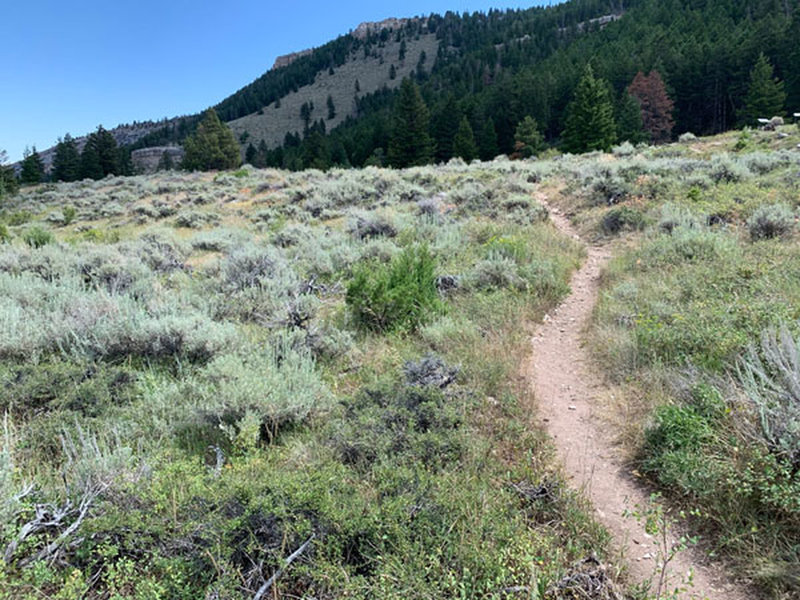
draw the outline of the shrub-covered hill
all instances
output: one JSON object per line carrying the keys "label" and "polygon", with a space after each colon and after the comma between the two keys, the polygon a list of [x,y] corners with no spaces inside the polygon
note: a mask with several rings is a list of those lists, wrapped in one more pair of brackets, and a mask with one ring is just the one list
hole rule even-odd
{"label": "shrub-covered hill", "polygon": [[[625,430],[636,468],[691,513],[710,545],[775,599],[794,594],[798,520],[794,406],[757,372],[777,373],[771,358],[790,351],[800,312],[794,227],[800,189],[800,134],[788,125],[777,132],[745,132],[657,147],[621,145],[613,153],[414,168],[290,172],[251,169],[213,174],[173,173],[30,187],[3,206],[0,253],[0,411],[4,416],[0,454],[0,598],[251,598],[275,575],[268,592],[279,597],[502,598],[517,590],[552,600],[583,594],[569,586],[586,580],[611,594],[618,586],[602,572],[576,576],[593,552],[607,562],[607,538],[560,477],[547,441],[531,420],[532,402],[516,375],[528,345],[526,325],[541,317],[567,293],[570,274],[584,257],[579,244],[555,231],[542,200],[566,208],[587,237],[625,240],[604,282],[594,333],[597,356],[636,421]],[[770,327],[786,327],[779,351],[771,340]]]}
{"label": "shrub-covered hill", "polygon": [[[544,592],[571,575],[574,564],[596,552],[605,557],[605,535],[559,478],[542,433],[527,426],[528,397],[514,376],[527,343],[523,326],[559,301],[583,252],[577,243],[556,233],[538,199],[540,165],[505,161],[480,166],[296,173],[247,169],[216,174],[169,174],[45,186],[27,190],[4,209],[0,258],[0,415],[0,598],[251,598],[277,573],[267,597],[392,598],[500,597],[506,588],[527,587]],[[288,567],[283,561],[302,547],[302,554]]]}

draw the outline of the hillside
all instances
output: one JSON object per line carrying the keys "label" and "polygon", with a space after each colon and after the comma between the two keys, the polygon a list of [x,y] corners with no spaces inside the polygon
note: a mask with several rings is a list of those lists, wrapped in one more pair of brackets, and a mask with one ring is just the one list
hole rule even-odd
{"label": "hillside", "polygon": [[[396,86],[406,76],[420,84],[430,115],[430,133],[436,145],[436,161],[447,161],[453,154],[453,142],[461,117],[468,119],[481,159],[514,152],[516,127],[526,116],[534,118],[548,145],[561,146],[568,106],[588,62],[598,77],[609,85],[617,124],[618,143],[634,135],[623,126],[628,87],[638,72],[658,71],[674,104],[672,139],[685,132],[712,134],[758,122],[746,109],[751,73],[762,52],[783,87],[784,99],[775,112],[790,115],[800,107],[800,79],[793,65],[800,63],[797,39],[800,34],[800,2],[796,0],[762,0],[706,2],[687,0],[573,0],[552,7],[467,14],[431,15],[421,18],[366,24],[322,46],[285,57],[271,70],[214,106],[221,118],[232,126],[242,146],[242,154],[257,165],[299,169],[313,165],[358,166],[381,161],[388,153]],[[178,144],[197,126],[199,115],[178,118],[133,142],[131,149]],[[301,140],[311,130],[327,134],[322,145],[316,136]],[[400,44],[406,48],[407,58],[399,60]],[[332,99],[334,116],[329,118],[328,97]],[[304,118],[300,111],[313,105]],[[423,50],[427,60],[419,64]],[[394,65],[395,80],[389,76]]]}
{"label": "hillside", "polygon": [[[306,126],[301,114],[302,105],[308,103],[315,107],[310,114],[311,124],[323,119],[327,130],[340,126],[346,119],[358,116],[357,100],[386,88],[392,90],[399,86],[403,78],[412,76],[424,52],[426,63],[431,65],[438,53],[438,42],[434,34],[423,34],[415,37],[398,41],[394,37],[369,51],[367,57],[362,49],[353,50],[344,63],[331,71],[323,71],[317,74],[313,83],[288,94],[251,114],[228,122],[238,139],[244,140],[243,146],[251,145],[258,147],[263,140],[269,149],[281,146],[287,133],[302,135]],[[335,117],[329,118],[327,102],[329,97],[334,101]],[[400,59],[401,44],[405,48],[404,59]],[[393,79],[389,74],[392,68],[396,71]]]}
{"label": "hillside", "polygon": [[[629,483],[644,478],[669,500],[635,509],[649,527],[687,527],[703,536],[701,551],[722,557],[728,580],[756,586],[746,597],[786,600],[797,595],[796,540],[800,534],[795,397],[781,392],[797,378],[796,364],[778,362],[795,351],[800,302],[797,222],[800,131],[788,125],[775,132],[744,132],[655,147],[620,145],[611,152],[528,161],[453,162],[437,167],[292,172],[249,168],[217,174],[170,173],[31,187],[3,206],[0,253],[0,379],[4,425],[0,442],[1,598],[251,598],[268,583],[276,597],[511,597],[525,592],[549,600],[577,597],[643,599],[641,572],[656,574],[671,549],[657,546],[616,563],[616,542],[598,523],[577,482],[566,478],[545,432],[548,401],[561,413],[582,410],[588,398],[532,397],[523,366],[544,341],[529,337],[536,322],[556,322],[555,336],[572,335],[576,325],[556,312],[590,244],[613,256],[599,279],[599,301],[580,347],[589,348],[580,385],[556,393],[590,392],[593,426],[615,435],[607,451]],[[553,227],[555,211],[570,216],[580,240]],[[596,514],[626,519],[622,506],[602,505]],[[642,563],[620,578],[626,560]],[[608,454],[592,476],[605,477]],[[708,588],[710,600],[730,597]],[[668,512],[680,522],[658,520]]]}

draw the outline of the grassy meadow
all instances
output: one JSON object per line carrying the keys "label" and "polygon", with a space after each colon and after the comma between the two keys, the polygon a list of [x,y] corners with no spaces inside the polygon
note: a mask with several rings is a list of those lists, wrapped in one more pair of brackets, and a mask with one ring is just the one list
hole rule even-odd
{"label": "grassy meadow", "polygon": [[603,558],[607,535],[593,523],[581,501],[562,484],[545,436],[530,425],[531,401],[517,376],[527,345],[526,327],[566,295],[568,278],[584,257],[581,245],[556,231],[536,197],[540,165],[502,161],[473,167],[456,162],[439,168],[288,173],[248,169],[216,174],[166,174],[29,188],[4,208],[0,262],[0,370],[2,430],[0,449],[0,598],[15,598],[252,598],[296,550],[305,548],[297,561],[282,570],[266,597],[301,598],[500,598],[519,593],[552,596],[577,562],[596,552]]}
{"label": "grassy meadow", "polygon": [[[640,476],[685,512],[702,543],[772,598],[791,598],[800,584],[800,411],[798,343],[800,310],[800,243],[795,233],[800,192],[800,135],[789,125],[778,132],[746,132],[655,147],[623,145],[603,154],[415,168],[289,172],[247,169],[217,174],[173,173],[30,187],[1,208],[0,245],[0,599],[250,599],[276,574],[265,598],[584,598],[577,581],[602,582],[596,598],[614,598],[616,573],[605,532],[590,518],[591,510],[563,482],[546,437],[535,423],[535,404],[519,375],[531,326],[567,294],[569,277],[586,255],[581,244],[555,230],[542,199],[567,211],[587,240],[610,244],[616,254],[606,272],[589,337],[600,369],[610,384],[606,411]],[[611,565],[600,575],[575,577],[593,554]]]}
{"label": "grassy meadow", "polygon": [[[597,361],[611,384],[606,412],[621,432],[620,438],[639,474],[687,516],[691,530],[701,535],[701,548],[728,561],[732,572],[754,582],[767,598],[795,598],[800,591],[800,414],[798,343],[800,316],[800,243],[796,235],[800,186],[800,138],[795,125],[776,132],[737,132],[702,140],[688,140],[643,154],[620,149],[605,169],[603,183],[575,190],[569,201],[583,229],[599,238],[617,238],[615,256],[605,274],[590,337]],[[598,194],[616,196],[612,208],[598,203]]]}

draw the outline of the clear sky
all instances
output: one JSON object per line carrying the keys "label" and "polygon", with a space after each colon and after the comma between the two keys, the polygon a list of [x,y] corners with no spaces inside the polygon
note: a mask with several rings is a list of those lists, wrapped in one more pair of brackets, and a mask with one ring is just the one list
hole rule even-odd
{"label": "clear sky", "polygon": [[235,0],[213,2],[178,0],[30,0],[5,3],[0,20],[0,150],[6,149],[12,162],[21,158],[25,146],[50,147],[67,132],[77,137],[93,130],[100,124],[110,129],[118,124],[195,113],[221,100],[268,70],[278,55],[320,45],[356,27],[361,22],[450,11],[485,11],[491,8],[519,8],[556,3],[548,0],[407,0],[403,2],[376,2],[293,0],[279,2]]}

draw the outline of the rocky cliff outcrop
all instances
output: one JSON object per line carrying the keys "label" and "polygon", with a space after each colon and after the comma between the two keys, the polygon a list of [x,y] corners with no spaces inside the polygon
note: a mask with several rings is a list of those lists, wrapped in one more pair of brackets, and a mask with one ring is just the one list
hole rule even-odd
{"label": "rocky cliff outcrop", "polygon": [[136,150],[131,153],[131,161],[136,172],[145,173],[151,173],[156,171],[158,166],[165,154],[168,156],[173,166],[177,168],[183,160],[184,154],[183,148],[179,146],[161,146],[157,147],[150,147]]}
{"label": "rocky cliff outcrop", "polygon": [[353,36],[359,39],[364,39],[371,33],[379,32],[385,29],[400,29],[411,20],[410,19],[402,18],[391,18],[376,22],[362,22],[352,33]]}
{"label": "rocky cliff outcrop", "polygon": [[[351,33],[354,37],[363,40],[371,33],[379,32],[384,29],[397,29],[401,28],[412,19],[404,18],[389,18],[382,21],[374,22],[364,22],[360,24]],[[272,67],[272,70],[288,66],[301,57],[306,56],[312,53],[314,49],[308,49],[288,54],[277,57]]]}
{"label": "rocky cliff outcrop", "polygon": [[276,58],[272,68],[273,70],[279,68],[288,66],[296,60],[304,56],[306,56],[312,53],[314,49],[309,49],[296,52],[285,55]]}

